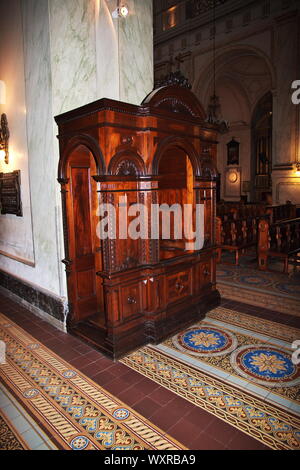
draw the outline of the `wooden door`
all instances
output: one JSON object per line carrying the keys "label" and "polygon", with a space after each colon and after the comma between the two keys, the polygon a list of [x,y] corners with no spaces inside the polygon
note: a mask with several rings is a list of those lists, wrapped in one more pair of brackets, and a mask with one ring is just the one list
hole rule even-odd
{"label": "wooden door", "polygon": [[101,282],[96,279],[96,272],[102,268],[101,251],[101,243],[96,234],[97,214],[97,184],[92,177],[96,172],[96,165],[92,154],[85,146],[79,146],[69,157],[67,170],[68,180],[67,196],[66,200],[67,206],[67,218],[69,237],[69,254],[71,263],[68,278],[68,293],[71,306],[72,324],[77,323],[103,310],[103,295],[101,286],[96,284]]}

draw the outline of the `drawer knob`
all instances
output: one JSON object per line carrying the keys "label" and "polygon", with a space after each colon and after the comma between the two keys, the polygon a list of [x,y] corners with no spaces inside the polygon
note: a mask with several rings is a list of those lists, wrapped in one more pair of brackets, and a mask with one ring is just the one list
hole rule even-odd
{"label": "drawer knob", "polygon": [[176,283],[175,288],[176,286],[176,289],[180,291],[184,289],[184,285],[180,283]]}
{"label": "drawer knob", "polygon": [[135,304],[136,303],[136,299],[134,297],[130,296],[128,296],[127,300],[129,305],[130,304]]}

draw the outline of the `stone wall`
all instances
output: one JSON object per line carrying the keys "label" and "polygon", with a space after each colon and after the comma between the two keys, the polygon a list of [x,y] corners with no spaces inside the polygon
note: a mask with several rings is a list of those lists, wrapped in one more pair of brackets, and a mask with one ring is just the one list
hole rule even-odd
{"label": "stone wall", "polygon": [[[251,143],[251,120],[257,103],[269,91],[273,96],[273,164],[272,183],[274,204],[283,203],[288,199],[300,205],[300,178],[295,171],[295,163],[300,160],[300,106],[293,105],[291,99],[292,92],[291,87],[292,82],[300,77],[300,2],[295,0],[250,1],[228,0],[224,2],[218,2],[215,12],[216,24],[216,90],[220,98],[223,117],[231,123],[229,134],[220,136],[218,162],[219,170],[222,174],[222,197],[225,197],[225,183],[224,178],[227,153],[226,145],[233,136],[241,143],[241,153],[240,164],[242,175],[242,181],[252,181],[251,169],[252,148]],[[190,81],[193,90],[206,109],[213,90],[213,11],[209,6],[210,2],[156,0],[154,4],[155,43],[155,75],[157,79],[180,66],[182,72]],[[191,16],[187,6],[193,4],[202,4],[202,13]]]}

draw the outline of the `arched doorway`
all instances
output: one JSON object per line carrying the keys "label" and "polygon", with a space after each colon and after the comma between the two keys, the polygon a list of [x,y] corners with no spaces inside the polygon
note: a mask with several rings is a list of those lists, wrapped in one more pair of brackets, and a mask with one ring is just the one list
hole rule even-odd
{"label": "arched doorway", "polygon": [[97,184],[93,177],[97,172],[97,164],[94,155],[86,145],[79,144],[69,152],[63,166],[64,178],[62,182],[66,185],[63,193],[65,206],[66,228],[68,232],[68,240],[66,248],[66,258],[64,262],[66,266],[69,302],[71,315],[68,319],[69,324],[74,325],[95,316],[99,325],[104,323],[104,310],[103,289],[99,282],[96,282],[96,272],[102,269],[101,242],[98,238],[96,228],[98,219],[97,214],[98,203]]}
{"label": "arched doorway", "polygon": [[253,181],[251,199],[255,202],[267,202],[271,203],[272,193],[272,125],[273,103],[273,98],[271,92],[269,92],[260,99],[255,108],[252,116],[251,129],[252,136],[251,163],[251,180]]}
{"label": "arched doorway", "polygon": [[[253,160],[252,149],[252,131],[253,119],[259,102],[262,96],[270,95],[268,91],[276,88],[274,69],[268,58],[259,49],[248,46],[227,46],[217,50],[216,55],[215,73],[216,77],[216,92],[220,100],[222,117],[230,123],[230,132],[224,135],[220,134],[218,140],[219,141],[217,163],[218,169],[221,174],[221,199],[237,201],[242,197],[248,200],[255,200],[254,182],[256,173],[252,167]],[[214,71],[210,53],[200,59],[195,58],[195,62],[199,64],[198,75],[192,87],[205,109],[207,110],[212,90]],[[228,182],[228,173],[231,167],[228,163],[227,145],[233,137],[240,144],[239,161],[235,166],[240,175],[237,185]],[[269,186],[266,191],[261,191],[257,198],[266,197],[263,193],[269,191]],[[250,185],[251,192],[247,191]]]}
{"label": "arched doorway", "polygon": [[[183,237],[183,232],[178,236],[175,235],[178,228],[178,223],[183,229],[183,209],[186,204],[193,206],[193,211],[188,215],[192,218],[187,224],[192,232],[194,223],[193,214],[195,205],[194,184],[194,177],[195,171],[188,155],[184,149],[176,146],[172,146],[164,151],[159,161],[158,171],[159,177],[159,205],[166,204],[170,207],[175,207],[179,205],[181,209],[181,214],[179,214],[181,220],[179,221],[175,215],[170,220],[170,239],[164,239],[160,232],[160,259],[164,259],[182,255],[185,250],[185,244],[187,240],[192,239],[192,235],[189,237],[187,233],[184,234],[187,238]],[[160,231],[164,227],[160,222]]]}

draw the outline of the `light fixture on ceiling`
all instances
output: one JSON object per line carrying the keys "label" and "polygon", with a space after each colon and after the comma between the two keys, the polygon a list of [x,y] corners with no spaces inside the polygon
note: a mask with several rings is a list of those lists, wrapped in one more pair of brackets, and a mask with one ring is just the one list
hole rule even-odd
{"label": "light fixture on ceiling", "polygon": [[4,159],[4,161],[7,165],[9,162],[9,149],[8,145],[9,137],[9,131],[7,119],[6,113],[5,115],[4,112],[1,116],[0,135],[0,160]]}
{"label": "light fixture on ceiling", "polygon": [[213,3],[213,93],[210,98],[210,101],[208,106],[207,117],[206,121],[211,124],[218,126],[219,133],[226,134],[229,130],[229,122],[224,119],[221,115],[221,110],[220,99],[216,92],[216,17],[215,13],[216,5],[216,0],[214,0]]}
{"label": "light fixture on ceiling", "polygon": [[125,18],[127,17],[129,13],[129,9],[127,5],[119,0],[118,0],[118,4],[116,9],[112,12],[112,16],[114,19],[121,18]]}

